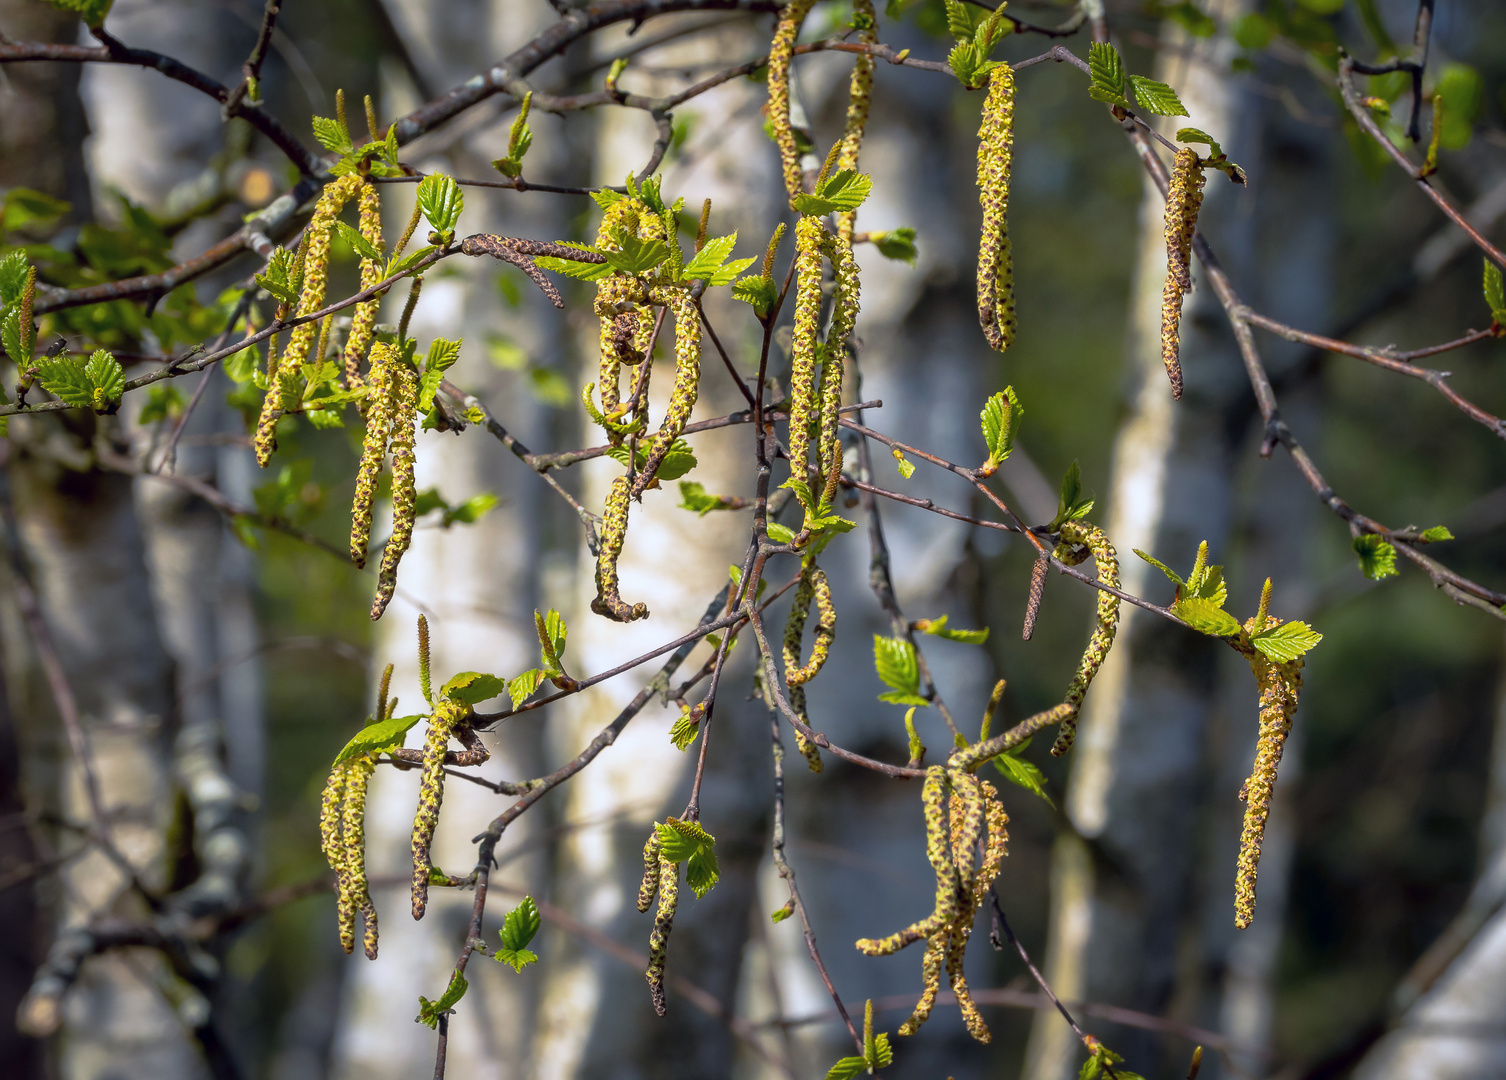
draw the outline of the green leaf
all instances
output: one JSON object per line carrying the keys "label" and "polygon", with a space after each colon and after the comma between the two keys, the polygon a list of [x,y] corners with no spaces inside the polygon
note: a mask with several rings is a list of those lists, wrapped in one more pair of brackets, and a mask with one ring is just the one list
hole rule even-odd
{"label": "green leaf", "polygon": [[794,529],[777,522],[769,521],[766,525],[766,532],[770,539],[779,544],[792,544],[797,535]]}
{"label": "green leaf", "polygon": [[314,136],[319,143],[331,152],[342,155],[350,154],[353,150],[353,144],[349,131],[336,119],[314,116],[312,122]]}
{"label": "green leaf", "polygon": [[759,260],[755,257],[748,257],[727,262],[717,269],[708,280],[708,285],[712,287],[722,287],[730,284],[742,273]]}
{"label": "green leaf", "polygon": [[692,744],[699,730],[699,723],[691,718],[688,709],[672,724],[669,734],[671,744],[683,752]]}
{"label": "green leaf", "polygon": [[531,896],[526,895],[519,905],[506,915],[499,933],[502,947],[509,950],[521,950],[527,947],[536,935],[541,925],[541,916],[536,904]]}
{"label": "green leaf", "polygon": [[1323,635],[1313,630],[1305,622],[1296,621],[1285,623],[1251,635],[1251,643],[1271,660],[1280,663],[1292,661],[1309,651],[1322,640]]}
{"label": "green leaf", "polygon": [[1428,528],[1420,534],[1419,541],[1423,543],[1430,543],[1454,539],[1455,537],[1446,526],[1441,525]]}
{"label": "green leaf", "polygon": [[1395,548],[1378,535],[1366,534],[1355,538],[1352,542],[1352,547],[1357,555],[1361,572],[1369,579],[1380,580],[1397,574]]}
{"label": "green leaf", "polygon": [[1019,756],[1031,741],[1027,741],[1010,751],[999,755],[992,759],[997,770],[1010,782],[1029,791],[1043,799],[1053,810],[1056,806],[1044,789],[1047,780],[1041,770],[1031,762]]}
{"label": "green leaf", "polygon": [[170,383],[161,383],[150,386],[147,403],[142,407],[137,422],[143,426],[181,415],[185,404],[182,395],[176,386]]}
{"label": "green leaf", "polygon": [[60,9],[77,13],[88,26],[97,27],[101,25],[112,6],[113,0],[47,0],[51,5]]}
{"label": "green leaf", "polygon": [[850,1080],[868,1071],[867,1063],[863,1057],[855,1056],[840,1058],[829,1070],[826,1076],[826,1080]]}
{"label": "green leaf", "polygon": [[1171,581],[1179,587],[1185,584],[1184,580],[1167,566],[1147,553],[1137,549],[1132,549],[1134,554],[1157,568]]}
{"label": "green leaf", "polygon": [[[121,366],[107,350],[97,348],[87,362],[78,357],[63,357],[38,362],[41,382],[44,388],[67,404],[91,408],[101,413],[119,402],[124,388],[124,374]],[[12,343],[6,341],[8,351]]]}
{"label": "green leaf", "polygon": [[463,209],[464,201],[462,190],[453,178],[441,173],[434,173],[424,178],[418,185],[417,199],[420,209],[434,231],[447,240],[454,232]]}
{"label": "green leaf", "polygon": [[1506,327],[1506,286],[1503,286],[1503,276],[1501,268],[1487,257],[1484,261],[1483,289],[1485,298],[1495,322]]}
{"label": "green leaf", "polygon": [[441,523],[442,528],[448,528],[455,524],[472,524],[498,505],[501,500],[493,493],[487,492],[473,496],[455,507],[446,507]]}
{"label": "green leaf", "polygon": [[886,1033],[878,1033],[874,1038],[871,1045],[865,1047],[865,1059],[870,1071],[874,1069],[887,1067],[892,1064],[893,1054]]}
{"label": "green leaf", "polygon": [[664,823],[656,823],[655,828],[661,844],[661,856],[672,863],[686,862],[686,880],[698,898],[703,897],[719,880],[719,868],[714,849],[716,840],[696,822],[679,820],[669,816]]}
{"label": "green leaf", "polygon": [[528,121],[532,91],[527,91],[523,99],[519,112],[510,129],[508,152],[507,156],[492,162],[494,168],[509,177],[516,177],[521,174],[522,160],[531,146],[533,136]]}
{"label": "green leaf", "polygon": [[903,704],[930,705],[927,701],[919,697],[919,671],[914,645],[902,638],[874,636],[874,660],[876,672],[881,680],[892,689],[893,693],[881,695],[880,700]]}
{"label": "green leaf", "polygon": [[1116,48],[1109,43],[1095,42],[1089,46],[1090,98],[1125,107],[1130,106],[1126,96],[1126,81],[1122,60]]}
{"label": "green leaf", "polygon": [[437,249],[433,246],[425,246],[401,256],[396,256],[388,265],[382,275],[383,279],[391,278],[409,271],[425,258]]}
{"label": "green leaf", "polygon": [[[21,324],[21,313],[19,307],[13,307],[0,318],[0,343],[12,360],[20,367],[30,362],[29,351],[23,338]],[[38,361],[38,369],[44,372],[55,367],[59,363],[64,363],[71,369],[75,366],[74,359],[64,357],[54,361]],[[52,376],[56,379],[63,379],[62,369],[57,367],[58,375]],[[81,366],[77,377],[82,379]],[[49,392],[58,393],[48,386]],[[45,375],[43,385],[46,386]]]}
{"label": "green leaf", "polygon": [[677,507],[697,513],[699,517],[704,517],[707,513],[717,510],[738,509],[737,503],[725,496],[709,494],[701,483],[681,480],[678,484],[682,500]]}
{"label": "green leaf", "polygon": [[1133,86],[1136,98],[1144,110],[1157,115],[1170,116],[1188,116],[1187,111],[1174,90],[1167,84],[1143,76],[1131,75],[1128,79]]}
{"label": "green leaf", "polygon": [[1093,500],[1083,498],[1079,463],[1074,459],[1064,475],[1060,488],[1057,514],[1048,527],[1051,531],[1055,531],[1068,521],[1081,519],[1090,512],[1094,504]]}
{"label": "green leaf", "polygon": [[943,614],[936,619],[926,620],[917,620],[915,627],[923,632],[949,640],[972,644],[984,644],[988,639],[990,629],[970,630],[958,629],[947,627],[949,616]]}
{"label": "green leaf", "polygon": [[985,9],[976,7],[953,0],[945,0],[945,5],[948,30],[958,42],[971,42],[977,29],[983,25],[990,13]]}
{"label": "green leaf", "polygon": [[[774,282],[759,275],[750,275],[739,280],[733,285],[732,294],[734,298],[750,305],[760,317],[766,316],[778,298],[778,288]],[[537,262],[544,262],[541,258]]]}
{"label": "green leaf", "polygon": [[0,211],[0,227],[7,231],[16,231],[35,224],[41,230],[50,230],[71,208],[71,203],[36,190],[20,187],[11,189],[4,194],[3,207]]}
{"label": "green leaf", "polygon": [[439,1000],[433,1003],[420,995],[420,1011],[414,1022],[425,1024],[432,1029],[437,1029],[439,1017],[452,1011],[454,1006],[465,994],[469,984],[458,971],[453,974],[449,984]]}
{"label": "green leaf", "polygon": [[[682,439],[676,439],[663,459],[655,476],[656,480],[663,482],[676,480],[695,468],[698,463],[691,446]],[[628,449],[625,445],[607,450],[607,455],[626,467],[628,463]],[[639,445],[636,462],[638,468],[642,469],[647,464],[647,448]]]}
{"label": "green leaf", "polygon": [[538,669],[532,669],[508,681],[507,690],[511,703],[511,709],[515,711],[532,696],[549,676],[545,671]]}
{"label": "green leaf", "polygon": [[24,250],[16,249],[0,260],[0,305],[8,306],[20,300],[24,290],[29,267]]}
{"label": "green leaf", "polygon": [[905,457],[902,451],[894,448],[892,453],[896,461],[899,474],[903,479],[910,479],[915,470],[915,465]]}
{"label": "green leaf", "polygon": [[798,195],[794,201],[795,208],[803,214],[822,215],[837,212],[850,212],[856,210],[868,197],[873,183],[871,177],[851,169],[844,169],[829,177],[818,185],[815,193]]}
{"label": "green leaf", "polygon": [[363,727],[342,749],[333,762],[337,764],[360,755],[387,752],[402,746],[406,732],[424,718],[423,714],[379,719]]}
{"label": "green leaf", "polygon": [[654,239],[646,240],[620,229],[613,229],[610,235],[618,250],[604,250],[600,252],[606,259],[609,267],[631,275],[645,274],[669,258],[669,247],[662,241]]}
{"label": "green leaf", "polygon": [[1204,144],[1210,147],[1210,157],[1222,157],[1223,153],[1220,144],[1211,136],[1199,129],[1191,127],[1179,128],[1176,134],[1176,140],[1181,143]]}
{"label": "green leaf", "polygon": [[989,453],[987,468],[991,465],[995,469],[1009,457],[1017,430],[1017,422],[1024,412],[1014,388],[1010,386],[988,399],[980,416],[981,428]]}
{"label": "green leaf", "polygon": [[465,672],[456,675],[446,682],[440,691],[441,695],[464,704],[473,705],[503,693],[507,688],[506,681],[494,675],[472,672]]}
{"label": "green leaf", "polygon": [[795,905],[792,897],[780,908],[771,913],[771,919],[773,923],[777,924],[791,917],[795,912]]}
{"label": "green leaf", "polygon": [[377,264],[384,264],[386,260],[386,254],[377,247],[357,230],[344,221],[336,220],[334,226],[336,233],[362,258]]}
{"label": "green leaf", "polygon": [[736,243],[737,233],[727,236],[708,240],[704,246],[684,268],[682,275],[682,280],[710,279],[721,267],[731,253]]}
{"label": "green leaf", "polygon": [[1171,606],[1171,611],[1196,631],[1215,637],[1229,637],[1238,634],[1241,629],[1239,622],[1232,616],[1210,600],[1198,598],[1182,598]]}
{"label": "green leaf", "polygon": [[884,257],[914,266],[918,253],[915,242],[916,230],[912,227],[905,226],[894,229],[869,233],[868,239]]}

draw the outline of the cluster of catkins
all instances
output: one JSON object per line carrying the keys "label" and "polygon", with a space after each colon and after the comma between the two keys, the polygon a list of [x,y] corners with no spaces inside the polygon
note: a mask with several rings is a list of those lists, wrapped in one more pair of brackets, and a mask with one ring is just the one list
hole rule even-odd
{"label": "cluster of catkins", "polygon": [[[376,742],[358,736],[336,760],[323,793],[320,824],[323,852],[336,877],[340,936],[346,953],[353,950],[355,916],[359,910],[365,921],[365,955],[375,960],[378,942],[377,914],[370,897],[364,856],[364,818],[368,781],[383,751],[420,766],[420,789],[411,838],[413,868],[412,911],[415,920],[424,917],[429,887],[435,880],[454,883],[434,867],[430,853],[443,797],[445,766],[480,766],[490,755],[469,722],[474,708],[455,694],[442,692],[436,700],[432,690],[429,660],[429,633],[426,619],[420,615],[418,625],[420,689],[430,708],[426,738],[421,752],[400,749],[404,726],[393,727],[397,699],[388,697],[393,666],[389,663],[381,679],[375,723],[387,728]],[[457,752],[449,750],[450,739],[458,739],[466,749]]]}

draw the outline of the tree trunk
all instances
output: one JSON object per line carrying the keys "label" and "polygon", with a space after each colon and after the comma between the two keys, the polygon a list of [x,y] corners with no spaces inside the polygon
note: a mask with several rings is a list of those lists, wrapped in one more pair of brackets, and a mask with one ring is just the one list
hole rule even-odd
{"label": "tree trunk", "polygon": [[[1076,833],[1060,836],[1054,860],[1047,979],[1062,1000],[1106,1001],[1157,1014],[1168,1005],[1175,985],[1178,941],[1187,922],[1187,890],[1197,858],[1195,840],[1207,725],[1215,704],[1217,664],[1224,646],[1124,605],[1116,643],[1086,699],[1065,809]],[[1141,209],[1141,242],[1131,309],[1127,355],[1135,387],[1130,410],[1115,445],[1106,531],[1120,553],[1123,588],[1134,595],[1162,597],[1167,588],[1159,573],[1130,553],[1137,547],[1178,568],[1190,566],[1199,541],[1208,540],[1216,560],[1227,548],[1234,452],[1224,415],[1244,391],[1244,375],[1221,311],[1197,268],[1181,325],[1181,353],[1187,392],[1174,403],[1160,356],[1161,298],[1164,279],[1163,198],[1147,178]],[[1216,134],[1232,158],[1250,167],[1253,148],[1243,94],[1222,74],[1233,45],[1226,37],[1195,40],[1168,22],[1156,77],[1175,86],[1197,125]],[[1038,1080],[1074,1077],[1085,1052],[1058,1015],[1037,1013],[1027,1056],[1026,1076]],[[1212,173],[1200,222],[1230,267],[1242,266],[1250,246],[1233,204],[1248,196]],[[1153,1073],[1159,1060],[1155,1040],[1145,1032],[1117,1028],[1106,1041],[1138,1071]],[[1246,10],[1242,0],[1215,3],[1221,23]]]}

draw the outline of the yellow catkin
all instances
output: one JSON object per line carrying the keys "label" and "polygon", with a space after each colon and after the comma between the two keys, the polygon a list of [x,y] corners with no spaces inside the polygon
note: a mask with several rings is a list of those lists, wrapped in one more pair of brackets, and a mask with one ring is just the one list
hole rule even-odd
{"label": "yellow catkin", "polygon": [[[629,275],[614,271],[599,279],[594,309],[601,321],[601,356],[598,386],[603,412],[609,419],[616,419],[620,404],[620,365],[640,363],[653,327],[654,317],[651,309],[644,301],[642,284]],[[624,197],[607,208],[597,234],[597,247],[605,251],[620,251],[621,247],[615,234],[619,233],[644,240],[670,242],[663,221],[642,202]],[[621,445],[620,433],[607,429],[612,445]]]}
{"label": "yellow catkin", "polygon": [[333,767],[322,794],[320,822],[321,849],[336,878],[338,931],[342,945],[347,953],[353,951],[354,933],[354,913],[349,886],[346,862],[346,850],[341,837],[341,819],[349,775],[342,762]]}
{"label": "yellow catkin", "polygon": [[1236,928],[1246,929],[1252,922],[1256,900],[1257,871],[1278,768],[1297,706],[1302,682],[1301,660],[1277,664],[1251,648],[1248,657],[1260,691],[1259,731],[1253,771],[1240,795],[1246,803],[1237,867],[1235,904]]}
{"label": "yellow catkin", "polygon": [[908,1036],[917,1033],[929,1017],[940,989],[942,969],[946,959],[950,934],[944,929],[928,939],[922,962],[923,992],[910,1017],[897,1029],[900,1035]]}
{"label": "yellow catkin", "polygon": [[629,605],[621,599],[617,565],[625,540],[629,507],[629,483],[626,476],[619,476],[614,480],[606,501],[599,538],[596,577],[597,595],[590,605],[593,612],[619,622],[628,622],[647,617],[648,609],[644,603]]}
{"label": "yellow catkin", "polygon": [[380,618],[394,594],[399,563],[410,544],[416,518],[415,443],[418,383],[417,373],[406,362],[392,365],[391,405],[392,503],[392,531],[384,550],[378,577],[378,586],[370,614],[372,621]]}
{"label": "yellow catkin", "polygon": [[660,871],[659,865],[662,844],[656,828],[651,830],[643,851],[644,873],[637,898],[637,910],[641,913],[646,913],[653,904],[658,895]]}
{"label": "yellow catkin", "polygon": [[833,268],[835,290],[832,321],[828,331],[820,390],[820,467],[826,480],[818,502],[827,505],[834,504],[841,473],[840,411],[846,355],[846,344],[854,329],[860,306],[860,281],[858,268],[848,237],[839,236],[831,239],[826,249]]}
{"label": "yellow catkin", "polygon": [[662,288],[651,291],[651,297],[671,310],[675,320],[676,375],[670,398],[658,431],[647,449],[644,464],[638,471],[630,491],[630,498],[638,498],[655,477],[659,468],[674,442],[683,432],[697,400],[700,375],[701,338],[699,313],[688,292],[683,289]]}
{"label": "yellow catkin", "polygon": [[1011,168],[1014,101],[1014,76],[1008,64],[1002,64],[992,70],[980,128],[977,161],[977,180],[983,217],[980,239],[977,279],[978,312],[980,324],[991,347],[999,351],[1007,349],[1014,341],[1016,322],[1011,253],[1007,217]]}
{"label": "yellow catkin", "polygon": [[948,776],[944,766],[929,767],[922,791],[922,800],[927,830],[927,856],[937,877],[935,909],[931,915],[883,939],[859,939],[855,946],[867,956],[889,955],[917,941],[928,938],[951,923],[956,915],[959,898],[958,875],[951,856],[951,841],[947,820]]}
{"label": "yellow catkin", "polygon": [[[1089,686],[1112,646],[1117,629],[1120,599],[1111,593],[1098,591],[1094,632],[1072,680],[1064,703],[1070,711],[1062,721],[1057,738],[1050,751],[1053,756],[1062,756],[1070,750],[1075,738],[1077,715]],[[1066,549],[1073,545],[1086,547],[1096,563],[1098,581],[1115,589],[1119,586],[1118,564],[1115,550],[1101,531],[1094,526],[1081,522],[1072,521],[1064,524],[1061,529],[1057,558],[1070,554]]]}
{"label": "yellow catkin", "polygon": [[[347,389],[355,389],[361,385],[360,365],[370,344],[381,299],[373,298],[355,305],[343,355],[344,376]],[[359,233],[379,250],[383,249],[379,188],[368,180],[360,187],[358,199],[359,219]],[[361,289],[368,289],[380,281],[383,267],[379,262],[363,258],[361,262]]]}
{"label": "yellow catkin", "polygon": [[[841,146],[836,165],[837,170],[857,169],[861,144],[871,105],[872,88],[875,59],[872,54],[860,53],[856,56],[849,84],[849,97]],[[877,19],[872,0],[853,0],[853,23],[859,27],[856,37],[859,44],[871,45],[877,43]],[[850,244],[855,226],[856,211],[836,214],[837,233],[842,240]]]}
{"label": "yellow catkin", "polygon": [[806,16],[814,5],[814,0],[793,0],[782,9],[770,50],[768,65],[768,80],[769,94],[767,114],[780,154],[783,177],[791,200],[804,190],[804,178],[800,163],[800,152],[790,121],[790,66],[796,39]]}
{"label": "yellow catkin", "polygon": [[373,518],[373,510],[378,478],[386,456],[392,423],[392,385],[396,370],[402,363],[397,349],[389,343],[377,342],[371,349],[370,391],[366,416],[366,427],[356,477],[355,493],[352,508],[352,527],[350,543],[350,558],[358,568],[365,566]]}
{"label": "yellow catkin", "polygon": [[1175,156],[1165,208],[1164,232],[1167,251],[1167,274],[1163,292],[1161,341],[1163,362],[1171,385],[1173,398],[1178,400],[1184,391],[1179,352],[1179,330],[1184,294],[1191,288],[1190,269],[1191,248],[1203,195],[1205,178],[1197,151],[1182,147]]}
{"label": "yellow catkin", "polygon": [[[364,182],[361,177],[351,174],[336,179],[325,187],[306,230],[302,287],[295,315],[306,316],[323,307],[327,285],[331,238],[334,222],[340,211]],[[315,343],[319,330],[317,322],[307,322],[295,327],[274,374],[269,371],[269,383],[254,441],[259,465],[265,467],[275,447],[275,426],[285,407],[294,404],[283,400],[284,385],[296,385],[296,378]]]}
{"label": "yellow catkin", "polygon": [[1034,563],[1022,633],[1022,639],[1028,641],[1032,639],[1042,599],[1050,562],[1048,553],[1043,552]]}
{"label": "yellow catkin", "polygon": [[[817,744],[797,729],[795,735],[798,748],[806,760],[809,770],[814,773],[820,773],[824,769]],[[789,686],[787,696],[793,710],[802,722],[808,726],[812,726],[808,715],[805,688],[802,684]]]}
{"label": "yellow catkin", "polygon": [[456,727],[470,711],[469,706],[450,698],[440,698],[430,718],[424,746],[420,791],[411,838],[411,849],[413,862],[412,897],[412,913],[415,920],[423,918],[427,904],[430,872],[433,868],[430,851],[443,797],[445,756]]}
{"label": "yellow catkin", "polygon": [[[836,615],[827,576],[819,567],[808,565],[803,568],[786,628],[783,654],[786,683],[791,687],[801,686],[815,677],[826,661],[835,635]],[[811,656],[803,666],[799,662],[799,652],[805,624],[812,599],[817,604],[818,622],[815,630]]]}
{"label": "yellow catkin", "polygon": [[[345,851],[345,862],[352,904],[362,915],[364,923],[363,943],[365,955],[371,960],[377,959],[379,934],[376,911],[370,895],[365,863],[365,839],[364,826],[369,779],[375,770],[375,764],[368,753],[350,762],[348,786],[342,811],[342,838]],[[347,953],[352,952],[352,944],[345,941],[341,941]]]}
{"label": "yellow catkin", "polygon": [[667,959],[667,945],[672,926],[678,898],[678,865],[661,857],[659,863],[658,907],[649,941],[649,966],[645,973],[650,988],[652,1001],[656,1014],[662,1017],[666,1014],[664,984],[664,977]]}
{"label": "yellow catkin", "polygon": [[796,227],[796,301],[791,352],[789,446],[791,476],[807,485],[810,481],[810,425],[816,418],[816,369],[817,339],[822,301],[822,249],[828,233],[818,217],[803,216]]}

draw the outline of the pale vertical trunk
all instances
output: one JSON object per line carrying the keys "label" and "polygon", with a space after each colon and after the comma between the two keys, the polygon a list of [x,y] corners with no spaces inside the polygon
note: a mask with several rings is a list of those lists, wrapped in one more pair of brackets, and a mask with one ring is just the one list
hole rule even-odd
{"label": "pale vertical trunk", "polygon": [[1498,1075],[1501,1067],[1501,1026],[1506,1013],[1506,687],[1504,683],[1498,698],[1486,801],[1480,831],[1480,874],[1464,908],[1417,965],[1400,990],[1396,1004],[1403,1009],[1388,1033],[1373,1047],[1355,1070],[1356,1080],[1455,1080]]}
{"label": "pale vertical trunk", "polygon": [[[556,896],[573,914],[646,956],[652,916],[637,913],[634,902],[650,821],[684,813],[700,742],[682,754],[666,735],[679,710],[652,703],[561,797],[563,822],[574,825],[556,850]],[[655,1017],[642,970],[554,934],[531,1075],[544,1080],[631,1076],[652,1060],[658,1077],[711,1077],[729,1072],[735,1052],[725,1027],[695,1010],[671,989],[665,1019]],[[766,720],[745,702],[754,639],[745,632],[722,683],[713,718],[701,822],[717,838],[723,879],[699,901],[683,884],[669,948],[668,971],[705,987],[730,1011],[734,1001],[767,806]],[[676,481],[633,505],[621,570],[623,597],[648,603],[650,618],[623,626],[589,613],[595,563],[579,543],[570,638],[580,671],[595,672],[661,644],[693,626],[746,551],[748,514],[721,513],[700,518],[679,508]],[[739,81],[707,95],[685,111],[702,116],[679,158],[663,167],[665,198],[686,196],[688,213],[697,213],[702,198],[712,198],[711,235],[738,232],[737,256],[757,254],[778,211],[777,181],[760,127],[762,88]],[[627,702],[660,666],[652,663],[577,697],[556,712],[548,730],[551,764],[573,757]],[[751,429],[738,427],[693,438],[700,463],[691,477],[714,493],[752,495]],[[603,116],[597,144],[596,182],[613,184],[644,166],[654,131],[646,116],[631,114]],[[756,339],[745,307],[708,294],[707,313],[746,379],[756,368]],[[746,407],[708,338],[703,343],[698,418]],[[712,41],[657,51],[653,63],[741,53],[752,46],[746,27],[737,25],[712,35]],[[662,417],[674,369],[672,320],[665,321],[650,386],[651,418]],[[598,513],[619,465],[605,461],[582,466],[583,502]],[[582,333],[583,381],[594,381],[598,351],[594,317]],[[677,681],[700,667],[710,647],[701,645],[679,670]],[[631,42],[615,33],[596,46],[603,53]],[[597,442],[600,430],[586,425],[582,438]],[[704,683],[686,700],[701,701]]]}
{"label": "pale vertical trunk", "polygon": [[[1195,860],[1196,801],[1200,791],[1205,733],[1214,700],[1219,643],[1199,638],[1125,604],[1116,643],[1086,699],[1065,810],[1077,833],[1058,840],[1046,978],[1063,1000],[1105,1000],[1156,1013],[1164,1009],[1173,991],[1178,940],[1186,917],[1186,890]],[[1198,269],[1181,324],[1181,357],[1187,385],[1183,401],[1173,402],[1160,356],[1161,296],[1165,270],[1162,196],[1147,179],[1140,213],[1141,240],[1132,296],[1126,354],[1133,381],[1131,408],[1115,444],[1105,529],[1120,553],[1123,588],[1134,594],[1161,598],[1167,587],[1159,572],[1132,556],[1131,548],[1146,550],[1177,568],[1190,565],[1199,540],[1209,540],[1216,556],[1225,549],[1231,502],[1231,453],[1224,415],[1244,387],[1242,371],[1220,312]],[[1234,159],[1250,165],[1244,97],[1224,73],[1233,44],[1226,38],[1192,39],[1168,23],[1156,77],[1174,85],[1191,115],[1189,122],[1214,134]],[[1084,1052],[1059,1015],[1039,1013],[1027,1052],[1026,1075],[1036,1080],[1075,1076]],[[1230,266],[1243,262],[1240,224],[1231,211],[1241,194],[1215,172],[1210,176],[1201,221]],[[1156,1044],[1148,1035],[1120,1029],[1111,1042],[1138,1071],[1152,1071]],[[1241,0],[1219,0],[1214,13],[1224,22],[1248,8]]]}
{"label": "pale vertical trunk", "polygon": [[[430,620],[435,690],[458,671],[481,671],[509,678],[538,663],[532,608],[548,604],[537,583],[542,484],[482,428],[457,435],[423,431],[416,446],[418,489],[436,487],[452,504],[488,490],[500,496],[500,506],[474,524],[440,530],[432,518],[420,524],[401,566],[397,594],[378,626],[372,680],[391,661],[400,715],[427,711],[418,686],[415,621],[420,612]],[[417,799],[418,773],[381,769],[371,783],[367,821],[367,860],[381,921],[380,957],[374,964],[358,953],[349,959],[333,1068],[336,1076],[403,1080],[432,1071],[436,1035],[414,1021],[420,994],[434,999],[444,990],[465,935],[474,893],[434,889],[423,921],[410,917],[410,835]],[[410,329],[422,352],[433,337],[464,338],[461,360],[449,377],[487,402],[519,437],[533,445],[543,428],[543,406],[532,398],[521,376],[498,371],[487,362],[487,335],[503,332],[541,361],[559,349],[565,321],[513,270],[487,260],[460,260],[427,280]],[[469,991],[449,1023],[449,1075],[501,1080],[521,1076],[540,975],[538,966],[520,975],[477,954],[468,968]],[[437,85],[450,86],[456,72],[481,70],[537,32],[553,17],[546,6],[507,1],[441,4],[392,3],[388,9],[417,56],[442,58],[426,75]],[[463,877],[476,864],[473,838],[510,800],[458,779],[448,780],[432,855],[437,866]],[[544,237],[562,230],[572,208],[550,195],[488,194],[468,187],[461,230]],[[483,736],[493,756],[477,773],[494,780],[519,780],[538,772],[538,712]],[[416,147],[415,165],[460,176],[484,176],[506,149],[507,126],[502,123],[434,157]],[[492,939],[518,888],[544,895],[537,860],[521,858],[493,873],[486,932]],[[536,142],[526,162],[533,177],[559,165],[554,119],[535,113]],[[383,191],[387,235],[394,240],[407,222],[414,189],[393,185]],[[403,78],[394,74],[384,90],[381,110],[384,121],[417,104]],[[519,309],[505,308],[495,282],[499,274],[511,274],[525,296]],[[528,819],[509,831],[498,856],[534,835],[537,822]],[[395,324],[408,295],[402,287],[388,300],[382,319]],[[409,746],[422,746],[424,724],[410,732]]]}

